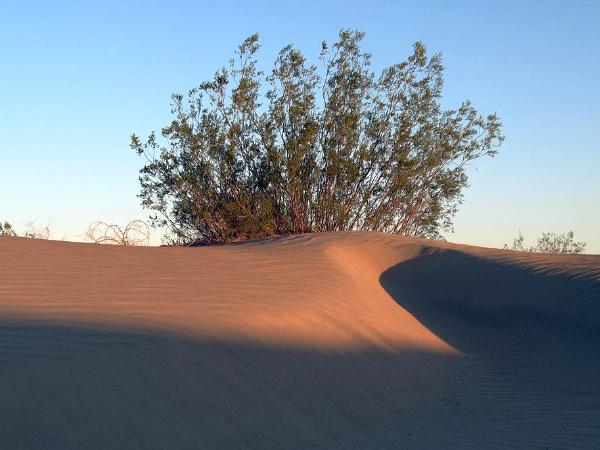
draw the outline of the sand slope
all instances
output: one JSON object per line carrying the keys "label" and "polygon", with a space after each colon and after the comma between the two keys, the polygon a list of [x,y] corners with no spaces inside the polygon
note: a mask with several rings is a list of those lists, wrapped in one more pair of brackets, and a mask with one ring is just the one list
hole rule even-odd
{"label": "sand slope", "polygon": [[600,448],[600,257],[530,255],[369,233],[340,233],[299,236],[239,245],[205,248],[126,248],[0,237],[0,449],[62,449],[341,448]]}

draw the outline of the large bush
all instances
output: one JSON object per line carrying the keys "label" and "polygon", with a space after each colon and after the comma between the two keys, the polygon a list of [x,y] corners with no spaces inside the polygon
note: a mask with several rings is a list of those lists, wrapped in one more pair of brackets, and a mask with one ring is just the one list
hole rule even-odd
{"label": "large bush", "polygon": [[500,122],[496,115],[480,116],[467,100],[455,110],[442,110],[443,64],[439,53],[428,58],[424,44],[415,43],[413,53],[407,60],[389,67],[376,77],[370,67],[371,56],[360,48],[364,33],[341,30],[338,41],[330,47],[324,42],[318,66],[309,65],[300,51],[289,45],[281,50],[270,73],[265,74],[257,68],[258,35],[249,36],[238,49],[228,68],[219,69],[212,80],[192,89],[187,96],[173,95],[173,122],[162,130],[162,141],[153,132],[145,142],[133,134],[130,147],[147,159],[140,176],[142,205],[154,211],[153,225],[167,227],[174,242],[213,243],[246,240],[281,234],[344,230],[378,230],[415,236],[436,237],[450,225],[468,179],[464,167],[481,156],[493,156],[502,138]]}

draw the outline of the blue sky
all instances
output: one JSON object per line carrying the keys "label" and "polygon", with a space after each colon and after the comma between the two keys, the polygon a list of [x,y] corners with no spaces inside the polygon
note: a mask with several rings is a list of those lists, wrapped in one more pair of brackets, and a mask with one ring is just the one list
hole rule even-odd
{"label": "blue sky", "polygon": [[79,240],[90,222],[99,219],[121,223],[148,215],[139,207],[137,173],[142,163],[128,147],[132,131],[144,136],[168,123],[170,93],[185,91],[208,78],[231,57],[234,48],[247,36],[258,31],[262,37],[261,59],[270,64],[280,47],[292,42],[311,59],[316,59],[322,40],[334,40],[340,28],[356,28],[366,32],[365,47],[372,53],[375,70],[407,58],[414,40],[422,40],[431,52],[442,51],[446,68],[445,105],[452,108],[468,97],[482,113],[495,112],[502,118],[507,139],[496,158],[480,161],[471,172],[470,186],[455,222],[455,233],[445,236],[452,241],[495,247],[511,241],[520,227],[531,242],[540,232],[574,230],[577,238],[588,242],[588,252],[600,254],[600,146],[597,136],[600,125],[600,1],[551,2],[495,2],[351,1],[329,2],[166,2],[13,2],[3,1],[0,15],[0,218],[23,230],[29,221],[52,222],[53,237]]}

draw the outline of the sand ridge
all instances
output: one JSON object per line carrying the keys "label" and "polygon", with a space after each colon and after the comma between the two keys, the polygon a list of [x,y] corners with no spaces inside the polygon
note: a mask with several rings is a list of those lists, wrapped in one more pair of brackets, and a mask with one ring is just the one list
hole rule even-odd
{"label": "sand ridge", "polygon": [[600,256],[533,255],[372,233],[329,233],[278,238],[239,245],[187,248],[127,248],[1,237],[0,247],[0,448],[463,448],[600,448],[600,276]]}

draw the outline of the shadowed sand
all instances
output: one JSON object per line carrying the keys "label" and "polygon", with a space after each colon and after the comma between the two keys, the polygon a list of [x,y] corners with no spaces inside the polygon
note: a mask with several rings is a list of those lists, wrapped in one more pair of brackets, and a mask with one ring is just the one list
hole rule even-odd
{"label": "shadowed sand", "polygon": [[204,248],[127,248],[0,237],[0,449],[84,449],[315,448],[600,448],[600,257],[531,255],[398,237],[375,233],[339,233],[290,237],[239,245]]}

